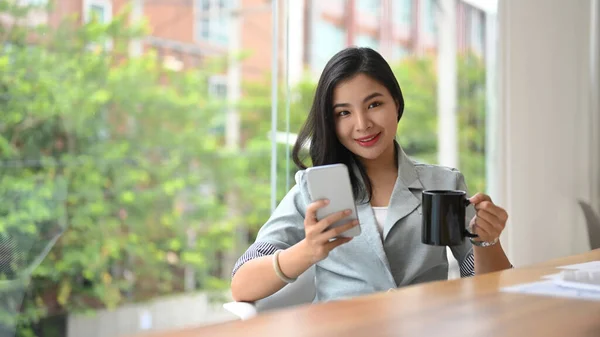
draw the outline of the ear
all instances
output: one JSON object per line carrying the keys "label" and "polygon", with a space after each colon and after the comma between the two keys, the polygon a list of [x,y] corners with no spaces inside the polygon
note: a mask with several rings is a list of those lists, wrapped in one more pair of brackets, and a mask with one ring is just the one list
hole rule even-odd
{"label": "ear", "polygon": [[400,117],[400,113],[399,109],[400,109],[399,101],[396,99],[394,100],[395,104],[397,113],[397,119],[399,123]]}

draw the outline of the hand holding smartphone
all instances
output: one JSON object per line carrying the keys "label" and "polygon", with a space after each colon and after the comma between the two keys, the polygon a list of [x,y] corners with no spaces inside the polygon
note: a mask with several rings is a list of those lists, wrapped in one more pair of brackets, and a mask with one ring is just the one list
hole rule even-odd
{"label": "hand holding smartphone", "polygon": [[[325,199],[330,201],[328,204],[316,210],[316,220],[320,221],[329,216],[338,217],[325,231],[345,225],[355,220],[358,221],[358,216],[347,166],[343,164],[334,164],[308,168],[305,173],[310,197],[312,202]],[[354,237],[360,235],[361,229],[359,225],[350,228],[339,235],[341,237]],[[338,215],[345,210],[350,210],[350,214]]]}

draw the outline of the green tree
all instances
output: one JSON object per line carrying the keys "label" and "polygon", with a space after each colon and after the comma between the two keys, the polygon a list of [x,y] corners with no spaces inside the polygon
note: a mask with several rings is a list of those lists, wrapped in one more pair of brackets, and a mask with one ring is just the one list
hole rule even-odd
{"label": "green tree", "polygon": [[[220,255],[233,245],[233,230],[241,223],[249,229],[249,241],[270,215],[271,108],[269,79],[259,83],[244,83],[244,98],[238,106],[242,119],[242,149],[232,153],[223,149],[224,102],[207,95],[208,77],[224,71],[223,60],[206,60],[201,69],[172,72],[163,68],[159,58],[151,52],[134,59],[127,58],[127,41],[145,34],[143,28],[128,25],[125,12],[106,25],[93,21],[82,26],[69,19],[57,28],[0,24],[0,39],[6,42],[0,51],[0,244],[0,251],[9,242],[23,250],[24,254],[0,254],[0,292],[10,280],[23,280],[19,289],[31,285],[18,319],[24,329],[46,316],[115,307],[126,302],[139,301],[184,290],[184,275],[190,270],[194,272],[197,289],[218,289],[227,286],[229,280],[220,278]],[[409,154],[423,161],[434,162],[437,149],[435,95],[435,73],[432,59],[407,59],[395,69],[406,99],[406,111],[398,132],[399,141]],[[461,128],[461,166],[472,189],[483,181],[482,92],[482,62],[461,60],[459,67],[460,80],[459,121]],[[311,107],[316,83],[307,77],[293,88],[290,97],[282,88],[279,93],[278,130],[286,130],[285,101],[290,101],[290,131],[297,134]],[[292,181],[297,167],[289,162],[289,146],[282,144],[277,146],[277,200],[287,193],[285,180]],[[0,1],[0,15],[24,18],[31,8]],[[59,235],[60,239],[39,267],[33,269],[31,284],[24,266],[36,266],[35,256],[43,256],[48,243]],[[225,198],[233,190],[236,194],[240,217],[228,218]],[[20,298],[12,296],[10,309],[16,310]],[[0,314],[0,322],[12,323]]]}
{"label": "green tree", "polygon": [[[249,229],[248,241],[253,241],[255,234],[270,215],[271,185],[270,175],[272,150],[271,139],[271,90],[269,77],[262,82],[244,83],[244,93],[247,98],[240,109],[242,120],[244,141],[242,155],[246,160],[238,162],[238,172],[233,179],[239,187],[240,201],[244,216],[241,220]],[[281,132],[285,131],[287,122],[286,113],[286,100],[290,99],[289,110],[289,118],[290,130],[291,134],[297,134],[308,114],[314,93],[315,84],[312,80],[305,78],[290,89],[290,97],[288,97],[284,85],[280,87],[278,94],[278,112],[277,129]],[[289,138],[290,145],[286,146],[283,142],[277,144],[277,175],[276,198],[278,203],[288,191],[285,185],[288,181],[290,187],[295,184],[294,177],[297,168],[290,158],[293,139]]]}
{"label": "green tree", "polygon": [[485,192],[486,190],[485,150],[486,128],[486,105],[485,86],[486,82],[485,67],[483,59],[471,53],[467,53],[459,56],[458,70],[458,91],[459,99],[458,103],[459,145],[459,156],[460,168],[467,181],[470,191]]}
{"label": "green tree", "polygon": [[393,68],[403,93],[405,104],[404,112],[398,128],[398,140],[407,154],[420,161],[431,163],[436,163],[437,147],[437,116],[436,103],[437,82],[433,59],[412,57],[404,59]]}
{"label": "green tree", "polygon": [[[394,70],[402,89],[405,100],[405,108],[404,115],[399,125],[398,138],[405,151],[417,160],[433,164],[437,163],[437,82],[434,58],[429,57],[421,58],[411,57],[405,59],[395,66]],[[485,191],[485,120],[486,116],[485,101],[485,66],[481,58],[471,53],[467,53],[458,56],[458,106],[457,110],[459,139],[458,149],[459,153],[459,168],[465,176],[470,191]]]}
{"label": "green tree", "polygon": [[[208,97],[207,77],[223,70],[217,62],[204,64],[201,70],[172,72],[163,68],[159,59],[152,52],[135,59],[127,59],[127,43],[131,38],[144,36],[144,27],[129,26],[125,11],[106,25],[93,21],[83,25],[68,19],[57,28],[47,26],[33,27],[16,24],[1,26],[0,39],[6,42],[0,51],[0,229],[0,242],[16,241],[19,250],[37,242],[45,242],[64,231],[60,239],[39,267],[34,269],[30,288],[18,318],[24,329],[48,315],[115,307],[125,302],[138,301],[183,290],[185,270],[191,268],[196,272],[196,287],[207,289],[223,288],[227,284],[214,276],[216,254],[231,244],[231,224],[225,222],[223,202],[219,199],[236,158],[221,150],[222,134],[215,130],[224,102]],[[20,255],[13,252],[0,270],[0,280],[13,280],[41,249],[33,247]],[[9,1],[0,3],[0,14],[19,19],[25,17],[30,9]]]}

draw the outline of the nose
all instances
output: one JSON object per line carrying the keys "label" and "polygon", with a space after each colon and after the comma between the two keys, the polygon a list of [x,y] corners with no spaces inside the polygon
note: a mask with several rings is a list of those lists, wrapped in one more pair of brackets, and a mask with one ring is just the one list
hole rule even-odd
{"label": "nose", "polygon": [[356,119],[356,127],[357,131],[364,131],[372,127],[372,123],[367,114],[361,111],[362,112],[359,112],[355,113]]}

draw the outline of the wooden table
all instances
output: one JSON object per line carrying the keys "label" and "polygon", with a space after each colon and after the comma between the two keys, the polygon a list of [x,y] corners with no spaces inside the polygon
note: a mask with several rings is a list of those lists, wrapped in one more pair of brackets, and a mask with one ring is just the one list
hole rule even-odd
{"label": "wooden table", "polygon": [[150,335],[156,337],[242,336],[255,337],[301,336],[305,337],[324,336],[330,337],[335,336],[349,337],[360,336],[475,336],[479,337],[498,336],[600,336],[600,302],[498,292],[499,288],[539,280],[541,276],[558,272],[555,267],[570,264],[600,260],[600,249],[579,255],[555,260],[529,267],[519,268],[457,280],[436,282],[406,287],[393,292],[375,294],[349,300],[303,306],[260,315],[247,321],[236,321],[210,326]]}

